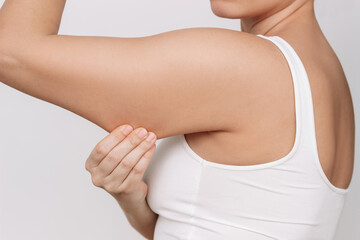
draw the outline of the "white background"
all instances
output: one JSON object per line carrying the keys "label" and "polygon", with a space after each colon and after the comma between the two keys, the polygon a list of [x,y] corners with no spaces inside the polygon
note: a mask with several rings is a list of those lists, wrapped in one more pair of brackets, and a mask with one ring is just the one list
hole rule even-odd
{"label": "white background", "polygon": [[[76,240],[80,239],[95,240],[144,239],[128,223],[117,203],[104,190],[93,187],[90,176],[84,167],[85,160],[96,143],[106,136],[107,132],[86,120],[66,110],[24,94],[0,83],[0,240]],[[240,20],[224,19],[215,16],[211,11],[209,0],[183,0],[179,1],[159,0],[152,1],[106,0],[99,1],[91,0],[68,1],[66,6],[59,34],[129,37],[139,37],[182,28],[195,27],[219,27],[240,30]],[[358,127],[360,116],[360,97],[359,57],[360,29],[358,17],[360,10],[360,2],[355,0],[338,1],[334,0],[316,0],[317,17],[324,32],[341,61],[351,87]],[[351,187],[338,228],[336,240],[360,240],[360,214],[359,129],[357,126],[356,139],[356,156],[355,168]],[[1,6],[5,0],[0,0]]]}

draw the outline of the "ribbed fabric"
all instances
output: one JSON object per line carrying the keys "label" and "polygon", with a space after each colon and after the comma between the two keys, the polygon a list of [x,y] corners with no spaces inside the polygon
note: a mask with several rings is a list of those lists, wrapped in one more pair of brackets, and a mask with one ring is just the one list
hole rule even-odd
{"label": "ribbed fabric", "polygon": [[300,59],[292,47],[284,40],[278,36],[268,37],[259,34],[258,36],[273,42],[282,52],[287,60],[291,71],[294,86],[296,121],[296,133],[295,142],[291,151],[285,156],[280,159],[268,163],[246,166],[226,165],[208,161],[195,153],[187,143],[184,135],[174,136],[161,140],[150,164],[144,175],[144,181],[148,183],[149,188],[147,200],[151,209],[159,215],[155,230],[155,240],[263,240],[271,239],[292,240],[329,240],[333,239],[342,210],[346,194],[349,190],[335,187],[327,178],[321,167],[318,156],[315,129],[312,98],[308,76]]}

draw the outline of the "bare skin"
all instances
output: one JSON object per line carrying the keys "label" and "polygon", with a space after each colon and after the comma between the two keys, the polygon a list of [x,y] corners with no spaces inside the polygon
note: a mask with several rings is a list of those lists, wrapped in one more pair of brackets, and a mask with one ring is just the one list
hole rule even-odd
{"label": "bare skin", "polygon": [[134,129],[129,125],[124,125],[118,127],[96,145],[86,161],[85,168],[91,175],[92,181],[95,186],[102,188],[114,197],[124,212],[131,226],[147,239],[153,239],[155,227],[158,215],[151,210],[146,200],[148,190],[148,186],[142,179],[155,150],[156,135],[153,133],[149,133],[143,128]]}
{"label": "bare skin", "polygon": [[320,161],[326,175],[335,186],[345,188],[349,185],[353,171],[354,147],[354,116],[350,93],[342,68],[335,54],[323,35],[314,15],[312,0],[282,0],[256,1],[252,0],[236,1],[210,0],[213,13],[223,17],[242,19],[242,32],[224,29],[210,28],[183,29],[142,38],[118,38],[61,36],[57,33],[65,0],[53,0],[50,5],[48,0],[16,1],[7,0],[0,12],[0,78],[3,83],[36,97],[70,110],[109,131],[126,122],[134,127],[142,126],[158,135],[158,139],[184,133],[191,148],[203,158],[219,163],[237,165],[249,165],[269,162],[280,158],[288,153],[292,147],[295,136],[295,114],[292,82],[287,64],[278,49],[271,43],[254,35],[259,34],[280,36],[292,45],[302,59],[309,76],[314,102],[316,132]]}
{"label": "bare skin", "polygon": [[[290,43],[302,60],[308,74],[313,98],[316,134],[319,158],[324,172],[331,183],[340,188],[347,188],[350,184],[353,171],[354,159],[354,150],[355,128],[353,106],[347,81],[340,63],[338,59],[322,32],[315,17],[312,1],[292,1],[293,3],[276,13],[267,13],[263,16],[242,19],[242,30],[254,34],[261,34],[271,36],[276,35],[281,37]],[[248,165],[259,164],[274,161],[288,154],[293,146],[295,138],[295,114],[293,88],[289,71],[281,71],[276,79],[265,78],[256,82],[255,92],[251,92],[251,98],[258,96],[254,105],[241,111],[242,116],[238,120],[239,129],[232,132],[211,132],[187,134],[186,138],[189,145],[197,154],[207,160],[224,164],[239,165]],[[281,70],[286,70],[285,63]],[[270,97],[268,89],[272,89]],[[276,84],[276,88],[271,86]]]}

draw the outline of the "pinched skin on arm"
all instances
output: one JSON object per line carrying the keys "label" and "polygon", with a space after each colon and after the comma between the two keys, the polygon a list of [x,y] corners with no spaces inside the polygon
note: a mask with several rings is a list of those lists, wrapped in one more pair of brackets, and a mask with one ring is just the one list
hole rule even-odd
{"label": "pinched skin on arm", "polygon": [[[153,239],[154,235],[155,227],[158,216],[150,207],[147,202],[146,198],[148,191],[148,184],[143,180],[143,176],[154,154],[156,137],[153,133],[149,133],[143,128],[134,129],[129,125],[124,125],[118,127],[96,145],[86,161],[85,168],[91,175],[91,179],[95,186],[102,188],[114,197],[124,212],[131,226],[147,239]],[[142,129],[143,134],[139,135]]]}

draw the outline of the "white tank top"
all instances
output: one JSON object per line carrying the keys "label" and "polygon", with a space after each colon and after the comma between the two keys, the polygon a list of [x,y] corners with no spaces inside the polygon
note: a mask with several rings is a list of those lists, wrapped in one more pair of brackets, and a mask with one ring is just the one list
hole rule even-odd
{"label": "white tank top", "polygon": [[208,161],[195,153],[187,143],[184,135],[172,136],[161,140],[153,157],[144,175],[144,181],[149,185],[147,200],[151,209],[159,215],[155,228],[154,239],[159,240],[261,240],[270,239],[293,240],[328,240],[333,239],[343,207],[346,194],[348,189],[337,188],[328,180],[320,164],[317,149],[311,90],[307,74],[300,59],[292,47],[284,40],[277,36],[269,37],[257,35],[272,42],[281,50],[288,62],[292,75],[295,98],[296,124],[296,136],[292,150],[285,156],[278,160],[267,163],[247,166],[227,165]]}

